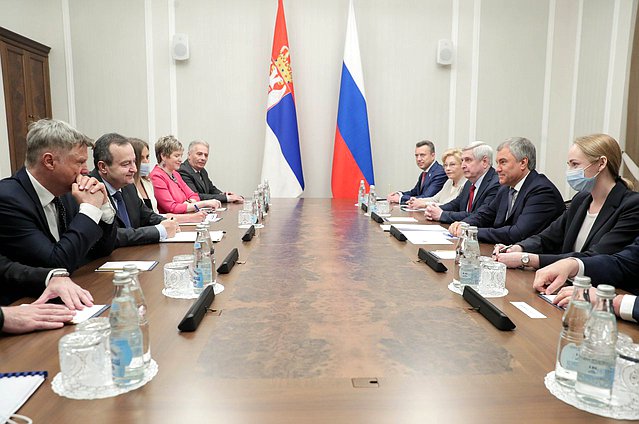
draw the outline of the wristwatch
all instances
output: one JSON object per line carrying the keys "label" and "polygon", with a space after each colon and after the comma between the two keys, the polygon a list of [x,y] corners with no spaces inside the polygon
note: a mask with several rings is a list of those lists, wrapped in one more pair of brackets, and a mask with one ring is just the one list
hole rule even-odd
{"label": "wristwatch", "polygon": [[58,270],[54,270],[51,275],[51,278],[56,277],[68,277],[71,275],[66,270],[62,269]]}
{"label": "wristwatch", "polygon": [[521,257],[521,262],[524,267],[529,265],[530,261],[529,254],[527,253],[523,253]]}

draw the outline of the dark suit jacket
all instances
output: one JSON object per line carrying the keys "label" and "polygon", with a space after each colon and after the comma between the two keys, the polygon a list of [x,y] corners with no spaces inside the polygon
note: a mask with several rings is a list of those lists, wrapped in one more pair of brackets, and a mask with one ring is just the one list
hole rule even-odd
{"label": "dark suit jacket", "polygon": [[208,172],[204,168],[200,173],[202,177],[201,179],[188,161],[184,161],[181,165],[178,171],[187,185],[195,192],[199,194],[201,200],[216,199],[223,203],[227,202],[227,196],[213,184],[208,176]]}
{"label": "dark suit jacket", "polygon": [[[639,274],[639,236],[629,245],[619,252],[611,255],[604,254],[579,258],[584,264],[584,274],[592,279],[594,284],[601,283],[610,284],[628,291],[639,296],[639,281],[636,279]],[[635,312],[638,306],[635,303]]]}
{"label": "dark suit jacket", "polygon": [[511,215],[507,218],[509,186],[501,186],[491,203],[482,205],[479,210],[468,216],[463,221],[479,228],[478,237],[479,242],[511,244],[516,243],[543,230],[562,213],[565,211],[565,205],[561,195],[553,183],[544,176],[533,170],[528,175],[516,198]]}
{"label": "dark suit jacket", "polygon": [[42,206],[25,169],[21,168],[13,177],[6,178],[0,181],[0,253],[17,262],[32,266],[55,267],[62,267],[72,272],[87,261],[99,257],[109,255],[115,246],[117,229],[117,223],[107,224],[101,221],[97,225],[90,217],[79,213],[79,206],[70,192],[60,197],[66,209],[67,229],[57,242],[50,232]]}
{"label": "dark suit jacket", "polygon": [[639,235],[639,194],[628,189],[623,182],[618,180],[606,199],[580,252],[573,252],[574,244],[582,225],[588,209],[592,201],[591,193],[581,192],[577,193],[572,200],[568,209],[546,229],[540,233],[517,243],[522,246],[525,252],[539,253],[540,268],[566,257],[578,257],[591,256],[597,254],[612,254],[621,250]]}
{"label": "dark suit jacket", "polygon": [[47,268],[31,267],[15,262],[0,254],[0,305],[7,305],[22,297],[39,297],[45,289],[45,280],[51,268]]}
{"label": "dark suit jacket", "polygon": [[410,190],[402,191],[403,194],[400,200],[401,203],[406,203],[411,197],[422,198],[432,197],[439,192],[448,178],[441,164],[436,161],[434,161],[426,176],[425,182],[424,186],[420,189],[422,172],[420,173],[415,187]]}
{"label": "dark suit jacket", "polygon": [[[118,223],[117,238],[116,247],[146,244],[159,242],[160,236],[158,229],[154,227],[166,218],[160,215],[155,213],[144,204],[137,194],[137,190],[134,184],[129,184],[121,189],[123,198],[132,228],[126,228],[124,223],[116,213],[116,219]],[[103,181],[98,172],[94,169],[90,174],[99,180]],[[110,201],[117,211],[115,200],[109,195]]]}
{"label": "dark suit jacket", "polygon": [[451,223],[456,221],[460,221],[479,209],[482,205],[490,203],[495,196],[500,186],[498,176],[492,165],[485,174],[481,183],[474,196],[473,202],[470,213],[466,211],[470,193],[471,182],[467,181],[458,196],[451,201],[441,206],[442,212],[439,222],[446,223]]}

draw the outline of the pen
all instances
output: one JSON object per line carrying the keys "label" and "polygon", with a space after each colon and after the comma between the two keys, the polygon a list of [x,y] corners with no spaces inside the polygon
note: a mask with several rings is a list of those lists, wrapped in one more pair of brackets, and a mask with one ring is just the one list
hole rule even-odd
{"label": "pen", "polygon": [[504,253],[510,248],[514,246],[512,244],[507,246],[502,247],[499,251],[499,253]]}

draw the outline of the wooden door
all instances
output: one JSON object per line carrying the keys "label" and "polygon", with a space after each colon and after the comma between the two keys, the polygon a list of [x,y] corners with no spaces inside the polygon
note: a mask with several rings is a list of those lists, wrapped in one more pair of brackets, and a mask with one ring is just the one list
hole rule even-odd
{"label": "wooden door", "polygon": [[26,151],[26,136],[29,124],[39,119],[52,118],[48,62],[48,53],[50,48],[0,27],[0,60],[2,64],[3,83],[5,98],[11,168],[13,173],[23,165]]}

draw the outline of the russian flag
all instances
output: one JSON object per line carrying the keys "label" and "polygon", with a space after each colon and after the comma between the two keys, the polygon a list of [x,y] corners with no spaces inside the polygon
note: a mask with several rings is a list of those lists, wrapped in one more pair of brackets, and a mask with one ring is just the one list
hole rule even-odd
{"label": "russian flag", "polygon": [[363,178],[367,187],[374,184],[374,178],[366,102],[356,22],[352,0],[350,1],[342,72],[334,147],[331,185],[334,198],[357,198],[359,183]]}
{"label": "russian flag", "polygon": [[262,172],[262,180],[268,179],[272,197],[298,197],[304,191],[304,182],[301,159],[291,66],[285,18],[282,0],[278,0],[278,7],[273,42],[269,78],[269,87],[266,119],[267,123]]}

